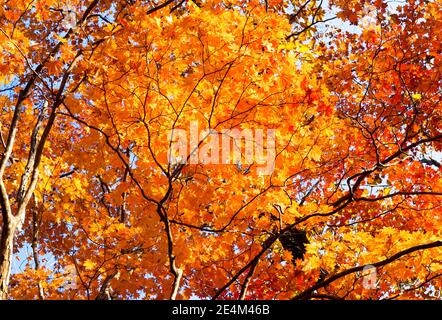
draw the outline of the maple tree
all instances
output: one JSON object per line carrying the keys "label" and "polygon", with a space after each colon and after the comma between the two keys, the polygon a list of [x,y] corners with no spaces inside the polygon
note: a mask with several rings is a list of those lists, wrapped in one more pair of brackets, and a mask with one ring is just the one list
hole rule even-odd
{"label": "maple tree", "polygon": [[[285,0],[120,1],[98,0],[3,0],[0,9],[0,202],[1,206],[0,277],[0,299],[279,299],[440,299],[442,283],[442,184],[440,162],[442,147],[442,66],[442,2],[410,0],[393,8],[384,0],[347,1]],[[197,136],[196,149],[187,153],[186,161],[196,152],[212,153],[210,139],[229,131],[266,129],[266,142],[274,131],[275,151],[269,174],[263,174],[246,155],[229,163],[171,161],[172,129],[188,130],[195,123],[215,134]],[[375,268],[374,283],[367,284],[367,267]]]}

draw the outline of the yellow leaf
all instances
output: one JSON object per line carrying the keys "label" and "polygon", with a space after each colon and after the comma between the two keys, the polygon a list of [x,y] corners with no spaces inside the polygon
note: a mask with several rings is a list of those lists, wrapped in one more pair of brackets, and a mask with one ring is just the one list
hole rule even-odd
{"label": "yellow leaf", "polygon": [[67,39],[64,38],[59,36],[60,35],[54,34],[54,37],[59,41],[63,43],[67,43]]}
{"label": "yellow leaf", "polygon": [[311,160],[318,161],[320,160],[322,153],[322,151],[319,146],[315,145],[315,147],[314,145],[310,151],[309,156],[309,157]]}
{"label": "yellow leaf", "polygon": [[422,99],[422,95],[418,93],[414,93],[416,94],[412,94],[413,101],[414,100],[418,100]]}
{"label": "yellow leaf", "polygon": [[94,269],[95,265],[95,261],[94,263],[93,261],[88,259],[88,260],[85,261],[83,265],[86,269],[86,270],[90,270]]}
{"label": "yellow leaf", "polygon": [[295,44],[294,42],[290,42],[288,43],[279,45],[278,47],[278,51],[286,49],[284,50],[290,50],[295,48]]}
{"label": "yellow leaf", "polygon": [[306,45],[301,45],[298,49],[299,52],[304,53],[310,50],[310,48]]}
{"label": "yellow leaf", "polygon": [[75,186],[77,190],[81,190],[82,188],[82,184],[80,180],[78,179],[74,179],[73,181]]}

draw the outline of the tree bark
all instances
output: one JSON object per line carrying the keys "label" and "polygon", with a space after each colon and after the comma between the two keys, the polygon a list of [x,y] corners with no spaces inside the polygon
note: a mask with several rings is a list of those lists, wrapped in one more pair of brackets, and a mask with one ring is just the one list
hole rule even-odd
{"label": "tree bark", "polygon": [[9,282],[11,270],[11,265],[13,249],[14,240],[14,236],[16,229],[16,224],[14,220],[3,221],[2,233],[0,243],[0,300],[4,300],[8,299],[8,292]]}

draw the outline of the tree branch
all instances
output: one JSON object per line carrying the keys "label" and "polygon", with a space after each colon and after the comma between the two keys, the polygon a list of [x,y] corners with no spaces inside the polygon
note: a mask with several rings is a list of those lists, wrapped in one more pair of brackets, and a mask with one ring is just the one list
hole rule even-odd
{"label": "tree branch", "polygon": [[366,266],[375,267],[380,267],[388,264],[400,258],[405,255],[412,253],[416,251],[428,249],[442,246],[442,241],[439,240],[431,243],[415,246],[404,250],[399,252],[388,258],[374,263],[368,264],[363,265],[348,269],[344,271],[338,273],[314,285],[293,297],[292,300],[308,299],[312,296],[313,292],[328,285],[333,282],[337,280],[350,274],[358,272],[363,270]]}

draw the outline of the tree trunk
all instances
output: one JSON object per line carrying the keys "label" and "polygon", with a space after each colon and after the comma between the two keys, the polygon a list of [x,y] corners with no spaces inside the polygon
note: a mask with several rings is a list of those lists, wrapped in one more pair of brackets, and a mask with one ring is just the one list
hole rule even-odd
{"label": "tree trunk", "polygon": [[8,297],[8,290],[10,277],[13,248],[14,234],[16,230],[15,224],[11,221],[5,222],[4,220],[2,231],[0,243],[0,300],[6,300]]}

